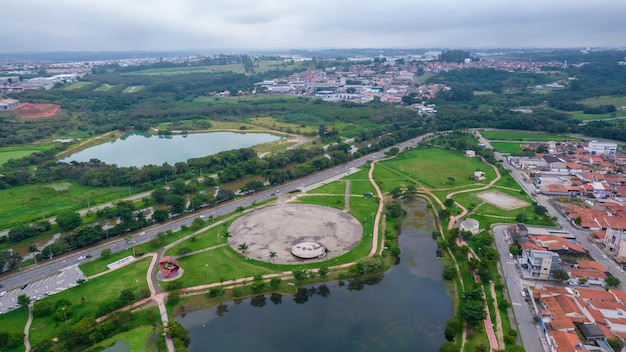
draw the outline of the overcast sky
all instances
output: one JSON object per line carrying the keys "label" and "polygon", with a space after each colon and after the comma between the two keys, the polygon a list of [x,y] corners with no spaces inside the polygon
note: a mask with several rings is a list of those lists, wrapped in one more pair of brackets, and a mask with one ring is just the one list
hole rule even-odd
{"label": "overcast sky", "polygon": [[370,48],[478,48],[563,47],[626,47],[626,0],[333,0],[32,0],[7,0],[1,5],[0,52],[43,51],[99,51],[213,49]]}

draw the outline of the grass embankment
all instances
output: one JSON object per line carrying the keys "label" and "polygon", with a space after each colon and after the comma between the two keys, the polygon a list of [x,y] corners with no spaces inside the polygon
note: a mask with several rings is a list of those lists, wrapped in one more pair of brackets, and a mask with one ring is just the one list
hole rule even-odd
{"label": "grass embankment", "polygon": [[541,133],[531,132],[513,131],[500,130],[496,131],[482,131],[481,134],[483,137],[489,140],[500,140],[523,141],[565,141],[578,140],[578,138],[573,138],[566,135],[547,134]]}
{"label": "grass embankment", "polygon": [[[144,291],[148,290],[147,284],[145,278],[150,262],[149,258],[146,258],[130,265],[116,270],[114,274],[101,276],[69,289],[58,293],[44,299],[55,302],[61,299],[66,299],[72,304],[71,309],[71,313],[67,317],[67,322],[70,326],[77,323],[83,316],[91,314],[95,316],[99,306],[113,299],[117,299],[123,289],[132,289],[135,293],[138,290]],[[51,315],[43,318],[34,318],[31,328],[30,337],[31,344],[35,346],[40,343],[53,338],[59,334],[60,329],[64,328],[64,322],[56,321]]]}

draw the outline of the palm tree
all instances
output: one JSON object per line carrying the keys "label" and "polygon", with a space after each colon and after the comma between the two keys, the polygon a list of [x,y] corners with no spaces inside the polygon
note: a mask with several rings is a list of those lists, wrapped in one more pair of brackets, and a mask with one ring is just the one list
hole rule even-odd
{"label": "palm tree", "polygon": [[242,254],[246,252],[245,251],[249,248],[248,247],[247,243],[243,242],[245,243],[240,244],[238,248],[242,253]]}
{"label": "palm tree", "polygon": [[[37,245],[30,245],[28,248],[29,255],[31,253],[35,253],[39,252]],[[36,254],[33,256],[35,260],[35,264],[37,264]]]}
{"label": "palm tree", "polygon": [[274,258],[277,257],[277,253],[273,251],[270,251],[269,256],[269,257],[273,264],[274,261]]}

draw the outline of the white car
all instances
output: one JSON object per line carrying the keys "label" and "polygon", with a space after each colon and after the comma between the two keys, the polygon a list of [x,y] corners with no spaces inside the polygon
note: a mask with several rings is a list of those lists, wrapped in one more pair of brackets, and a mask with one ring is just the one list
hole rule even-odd
{"label": "white car", "polygon": [[82,255],[78,257],[79,262],[80,261],[86,259],[87,257],[83,255]]}
{"label": "white car", "polygon": [[7,291],[4,291],[0,292],[0,297],[4,297],[7,293]]}
{"label": "white car", "polygon": [[146,233],[147,232],[143,231],[138,234],[141,236],[142,236],[146,234]]}

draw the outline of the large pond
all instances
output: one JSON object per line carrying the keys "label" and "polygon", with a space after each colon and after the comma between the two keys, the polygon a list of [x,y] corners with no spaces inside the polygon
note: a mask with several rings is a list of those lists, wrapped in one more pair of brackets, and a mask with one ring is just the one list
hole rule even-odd
{"label": "large pond", "polygon": [[147,165],[161,165],[166,162],[173,165],[177,162],[218,153],[222,151],[250,147],[255,145],[279,140],[280,137],[265,133],[210,132],[184,135],[155,136],[147,134],[132,133],[114,141],[94,146],[71,155],[60,161],[67,162],[75,161],[82,162],[97,159],[108,164],[115,164],[119,166],[132,166],[141,167]]}
{"label": "large pond", "polygon": [[267,295],[243,300],[225,302],[215,307],[193,312],[177,318],[190,332],[191,342],[190,351],[206,351],[208,347],[216,351],[303,351],[436,351],[444,340],[445,322],[453,316],[452,302],[441,279],[443,264],[436,256],[436,243],[431,236],[433,229],[432,219],[423,201],[417,200],[404,203],[408,214],[403,222],[400,238],[401,255],[399,263],[384,275],[366,280],[350,280],[303,287],[296,296]]}

